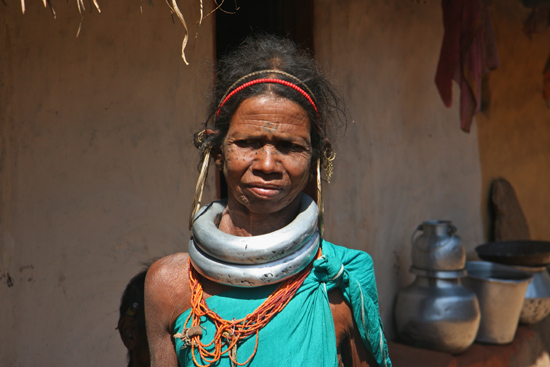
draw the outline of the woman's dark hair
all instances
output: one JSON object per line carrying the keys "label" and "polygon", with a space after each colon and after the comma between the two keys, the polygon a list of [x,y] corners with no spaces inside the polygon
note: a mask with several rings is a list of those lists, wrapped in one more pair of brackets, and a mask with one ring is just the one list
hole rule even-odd
{"label": "woman's dark hair", "polygon": [[[324,166],[328,157],[333,156],[332,140],[337,126],[346,125],[346,113],[340,98],[330,83],[325,78],[310,55],[305,51],[300,49],[290,40],[270,35],[254,36],[250,37],[219,61],[217,71],[217,81],[209,109],[209,117],[205,127],[212,127],[218,133],[206,135],[199,133],[195,134],[195,145],[202,150],[208,146],[214,149],[219,149],[228,131],[230,120],[242,102],[246,99],[269,92],[297,103],[307,112],[311,123],[312,161],[321,158]],[[317,108],[317,112],[313,106],[301,93],[287,86],[274,83],[259,83],[243,89],[227,100],[221,108],[219,106],[221,99],[244,83],[260,78],[273,78],[280,79],[293,83],[310,95]],[[278,70],[284,73],[269,72],[247,75],[264,70]],[[286,73],[290,74],[302,82],[290,77]]]}

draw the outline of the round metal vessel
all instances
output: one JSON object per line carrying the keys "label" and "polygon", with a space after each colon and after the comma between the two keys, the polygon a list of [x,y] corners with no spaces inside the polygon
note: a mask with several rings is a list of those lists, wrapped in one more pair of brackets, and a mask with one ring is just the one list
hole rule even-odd
{"label": "round metal vessel", "polygon": [[[480,311],[475,293],[462,286],[460,278],[447,277],[441,272],[435,273],[443,278],[419,275],[423,272],[413,268],[417,276],[414,282],[400,291],[397,297],[395,311],[395,318],[399,337],[404,343],[414,346],[455,354],[463,352],[474,342],[480,322]],[[452,276],[457,276],[456,272],[452,272]]]}
{"label": "round metal vessel", "polygon": [[[411,237],[412,247],[412,263],[414,267],[421,269],[443,271],[459,270],[464,268],[466,257],[465,250],[461,243],[460,237],[456,235],[456,227],[452,225],[451,221],[439,220],[434,220],[430,221],[426,221],[419,225]],[[423,233],[419,237],[413,238],[419,230]]]}

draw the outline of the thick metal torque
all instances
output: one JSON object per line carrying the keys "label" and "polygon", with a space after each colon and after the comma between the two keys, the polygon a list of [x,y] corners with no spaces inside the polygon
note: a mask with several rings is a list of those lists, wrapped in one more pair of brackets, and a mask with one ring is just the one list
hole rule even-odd
{"label": "thick metal torque", "polygon": [[192,264],[199,273],[209,279],[218,283],[240,287],[256,287],[276,283],[287,279],[303,270],[314,258],[318,251],[320,239],[319,233],[316,229],[314,234],[307,240],[299,250],[289,255],[274,261],[260,264],[254,264],[246,265],[221,262],[208,256],[197,247],[192,239],[189,244],[189,254]]}
{"label": "thick metal torque", "polygon": [[189,243],[189,254],[192,263],[198,272],[207,278],[219,283],[240,287],[255,287],[280,282],[300,272],[313,260],[319,248],[320,236],[317,226],[318,209],[316,203],[308,196],[302,193],[299,213],[292,223],[274,232],[259,236],[243,237],[230,235],[221,231],[217,227],[217,222],[225,207],[225,202],[214,202],[200,210],[193,223],[193,235]]}
{"label": "thick metal torque", "polygon": [[284,257],[300,249],[304,243],[315,231],[317,226],[318,212],[317,205],[314,200],[305,194],[301,195],[299,214],[290,224],[276,231],[263,235],[248,237],[233,236],[219,230],[216,225],[217,219],[222,213],[225,208],[225,202],[220,201],[214,202],[200,210],[193,223],[193,238],[196,244],[203,252],[220,261],[237,264],[258,264],[276,260]]}

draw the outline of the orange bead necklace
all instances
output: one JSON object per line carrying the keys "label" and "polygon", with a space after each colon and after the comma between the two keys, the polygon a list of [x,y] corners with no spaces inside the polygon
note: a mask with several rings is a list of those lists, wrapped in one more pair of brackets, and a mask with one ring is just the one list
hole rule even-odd
{"label": "orange bead necklace", "polygon": [[[189,277],[191,292],[191,311],[184,324],[186,326],[191,319],[191,327],[200,327],[201,316],[206,316],[215,324],[216,332],[212,341],[207,344],[203,344],[200,339],[201,335],[190,336],[191,352],[196,367],[207,367],[219,360],[223,354],[227,353],[233,365],[244,366],[250,361],[257,351],[259,330],[263,328],[268,322],[286,306],[303,283],[311,270],[312,264],[298,274],[280,284],[276,290],[253,312],[242,319],[236,320],[225,320],[208,308],[203,296],[203,289],[199,279],[199,275],[189,260]],[[237,362],[236,354],[238,343],[255,334],[256,342],[253,352],[245,362],[241,363]],[[197,360],[195,353],[197,347],[201,360]],[[206,350],[214,344],[213,352]]]}

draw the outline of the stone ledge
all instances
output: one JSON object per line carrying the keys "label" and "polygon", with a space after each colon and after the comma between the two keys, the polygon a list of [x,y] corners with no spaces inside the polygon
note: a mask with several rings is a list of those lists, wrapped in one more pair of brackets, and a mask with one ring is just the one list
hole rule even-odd
{"label": "stone ledge", "polygon": [[475,343],[463,353],[455,356],[446,353],[417,348],[390,341],[389,346],[390,357],[394,367],[513,367],[550,367],[549,346],[545,346],[537,331],[525,326],[519,326],[514,339],[509,345],[494,345]]}

